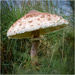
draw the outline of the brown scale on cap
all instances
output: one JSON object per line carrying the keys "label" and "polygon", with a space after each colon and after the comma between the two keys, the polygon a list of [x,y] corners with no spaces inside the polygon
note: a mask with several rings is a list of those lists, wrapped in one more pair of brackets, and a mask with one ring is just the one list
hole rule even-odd
{"label": "brown scale on cap", "polygon": [[55,23],[54,21],[53,23]]}
{"label": "brown scale on cap", "polygon": [[49,21],[52,19],[50,18],[46,19]]}
{"label": "brown scale on cap", "polygon": [[28,21],[30,23],[34,21]]}
{"label": "brown scale on cap", "polygon": [[36,24],[39,25],[41,24]]}
{"label": "brown scale on cap", "polygon": [[36,19],[39,21],[41,19]]}
{"label": "brown scale on cap", "polygon": [[37,17],[39,15],[37,14],[33,14],[34,17]]}
{"label": "brown scale on cap", "polygon": [[29,25],[32,26],[34,25]]}
{"label": "brown scale on cap", "polygon": [[23,25],[21,24],[20,22],[19,26]]}
{"label": "brown scale on cap", "polygon": [[13,28],[17,25],[18,21],[16,21],[11,27]]}
{"label": "brown scale on cap", "polygon": [[25,15],[21,18],[26,19],[26,15]]}
{"label": "brown scale on cap", "polygon": [[39,18],[44,18],[45,16],[43,13],[42,16]]}
{"label": "brown scale on cap", "polygon": [[14,24],[11,26],[14,27],[16,25]]}
{"label": "brown scale on cap", "polygon": [[49,17],[50,17],[50,14],[46,15]]}
{"label": "brown scale on cap", "polygon": [[15,34],[15,31],[14,32]]}
{"label": "brown scale on cap", "polygon": [[54,17],[57,17],[55,16],[57,15],[53,14]]}
{"label": "brown scale on cap", "polygon": [[20,18],[18,21],[19,22],[21,22]]}
{"label": "brown scale on cap", "polygon": [[42,22],[41,20],[40,22]]}
{"label": "brown scale on cap", "polygon": [[25,27],[22,27],[23,30]]}
{"label": "brown scale on cap", "polygon": [[31,15],[26,15],[26,18],[30,17],[34,17]]}

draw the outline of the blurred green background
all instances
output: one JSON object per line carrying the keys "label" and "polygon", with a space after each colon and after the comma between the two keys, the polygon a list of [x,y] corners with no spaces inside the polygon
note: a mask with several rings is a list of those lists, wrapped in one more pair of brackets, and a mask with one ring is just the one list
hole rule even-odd
{"label": "blurred green background", "polygon": [[[74,1],[73,1],[65,0],[67,1],[59,0],[56,1],[52,0],[44,0],[46,1],[41,0],[37,1],[33,0],[23,0],[19,1],[19,0],[14,1],[10,0],[11,1],[1,1],[1,26],[0,24],[1,30],[1,48],[1,73],[4,74],[74,74],[74,12]],[[53,14],[55,14],[61,16],[70,22],[70,25],[61,30],[44,35],[39,36],[45,39],[44,40],[40,40],[39,48],[38,52],[38,56],[40,65],[38,66],[33,66],[31,63],[30,57],[31,41],[29,38],[21,39],[8,39],[6,35],[7,33],[7,31],[12,24],[31,10],[35,10],[33,9],[43,12],[47,12]]]}

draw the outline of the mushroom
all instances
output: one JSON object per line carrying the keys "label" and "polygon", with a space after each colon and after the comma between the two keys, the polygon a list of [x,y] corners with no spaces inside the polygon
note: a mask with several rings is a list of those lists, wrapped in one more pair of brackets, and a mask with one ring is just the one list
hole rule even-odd
{"label": "mushroom", "polygon": [[36,10],[32,10],[30,11],[25,15],[14,23],[9,29],[7,32],[7,37],[9,38],[13,38],[17,39],[18,38],[19,39],[31,37],[33,38],[31,50],[31,59],[32,63],[37,64],[38,62],[38,58],[37,54],[39,42],[39,39],[37,39],[41,34],[45,34],[51,32],[64,28],[65,26],[69,24],[69,22],[61,17],[54,14],[40,12]]}

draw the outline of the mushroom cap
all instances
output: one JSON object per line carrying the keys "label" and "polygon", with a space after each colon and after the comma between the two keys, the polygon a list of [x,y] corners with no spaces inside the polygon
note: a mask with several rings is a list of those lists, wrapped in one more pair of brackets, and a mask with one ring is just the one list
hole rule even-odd
{"label": "mushroom cap", "polygon": [[9,29],[7,32],[7,37],[10,38],[18,38],[19,39],[29,37],[33,37],[32,34],[33,36],[32,32],[38,30],[39,30],[39,35],[44,34],[58,30],[64,28],[67,24],[68,26],[69,22],[61,17],[54,14],[40,12],[35,10],[31,10],[33,11],[30,11],[25,15],[14,23]]}

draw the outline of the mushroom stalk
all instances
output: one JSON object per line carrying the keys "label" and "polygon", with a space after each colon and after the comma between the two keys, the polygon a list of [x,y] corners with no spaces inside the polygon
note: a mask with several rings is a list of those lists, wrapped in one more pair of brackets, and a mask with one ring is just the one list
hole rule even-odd
{"label": "mushroom stalk", "polygon": [[[39,40],[34,40],[32,41],[31,54],[31,60],[33,64],[38,64],[38,58],[37,53],[39,44]],[[40,37],[39,36],[39,31],[37,30],[38,31],[34,31],[33,34],[33,39]]]}

